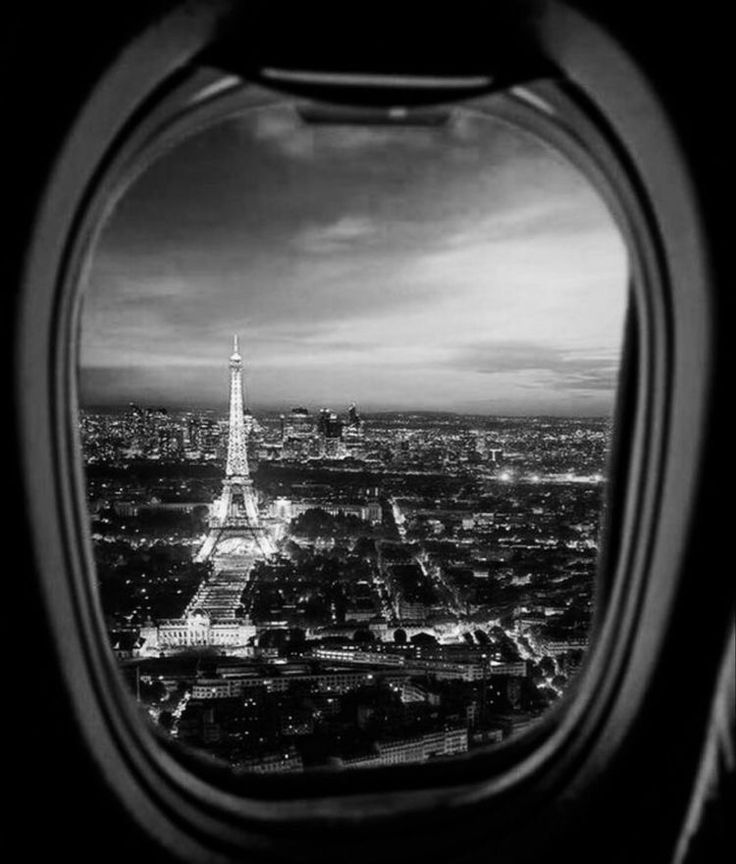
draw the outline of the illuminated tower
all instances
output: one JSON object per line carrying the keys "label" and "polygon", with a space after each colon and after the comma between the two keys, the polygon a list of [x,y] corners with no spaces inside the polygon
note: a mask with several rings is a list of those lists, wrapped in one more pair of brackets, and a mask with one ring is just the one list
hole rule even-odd
{"label": "illuminated tower", "polygon": [[243,365],[236,334],[229,363],[230,381],[229,432],[225,476],[221,495],[212,505],[209,523],[209,533],[196,558],[198,562],[212,559],[216,569],[241,570],[250,567],[255,557],[262,557],[274,551],[273,543],[260,523],[256,496],[249,470],[247,454],[247,431],[244,416],[243,383]]}
{"label": "illuminated tower", "polygon": [[230,392],[229,433],[226,472],[226,478],[249,478],[246,445],[246,433],[244,421],[243,389],[242,384],[242,358],[239,352],[238,336],[234,335],[233,354],[230,358]]}

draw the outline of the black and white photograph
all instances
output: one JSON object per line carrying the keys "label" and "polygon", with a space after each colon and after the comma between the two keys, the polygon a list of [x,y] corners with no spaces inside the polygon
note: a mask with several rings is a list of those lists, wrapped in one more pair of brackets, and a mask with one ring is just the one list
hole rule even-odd
{"label": "black and white photograph", "polygon": [[24,685],[8,688],[8,711],[19,722],[12,748],[27,753],[20,783],[23,814],[50,812],[49,836],[26,838],[24,859],[90,862],[497,862],[501,864],[716,864],[727,857],[735,755],[733,581],[721,552],[725,528],[724,356],[722,183],[703,128],[718,58],[681,67],[687,35],[716,25],[676,19],[667,45],[653,43],[662,16],[586,2],[489,3],[483,30],[460,12],[415,31],[319,13],[288,26],[237,1],[116,2],[105,9],[63,4],[40,23],[25,12],[12,19],[12,64],[25,47],[47,60],[20,83],[11,200],[18,217],[9,238],[9,335],[13,429],[11,489],[20,599],[11,605],[29,651],[7,667]]}
{"label": "black and white photograph", "polygon": [[542,717],[576,675],[588,644],[628,282],[625,245],[606,207],[584,176],[545,143],[484,112],[484,103],[393,118],[380,109],[368,114],[372,126],[337,111],[310,122],[312,106],[278,100],[236,114],[167,151],[132,184],[111,214],[92,252],[80,329],[80,427],[100,599],[122,674],[151,719],[178,741],[242,770],[273,772],[420,762],[500,742]]}

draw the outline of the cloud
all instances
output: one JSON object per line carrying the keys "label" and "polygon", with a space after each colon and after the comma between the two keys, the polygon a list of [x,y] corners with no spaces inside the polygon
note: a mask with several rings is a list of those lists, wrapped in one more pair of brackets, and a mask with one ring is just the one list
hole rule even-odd
{"label": "cloud", "polygon": [[560,373],[556,385],[557,389],[568,390],[601,391],[614,391],[617,385],[619,368],[617,364],[603,366],[597,370],[580,370],[576,372],[570,371],[565,375]]}
{"label": "cloud", "polygon": [[362,244],[380,233],[381,228],[376,221],[366,216],[356,216],[346,215],[326,225],[312,226],[307,226],[294,237],[293,243],[299,250],[310,253],[320,254],[349,251],[358,243]]}
{"label": "cloud", "polygon": [[556,390],[608,391],[615,390],[620,362],[619,352],[591,353],[558,346],[547,346],[531,342],[511,342],[507,343],[479,343],[463,346],[456,350],[454,357],[445,361],[447,365],[485,375],[493,376],[532,372],[538,373],[532,377],[526,376],[525,386],[552,388]]}
{"label": "cloud", "polygon": [[603,231],[610,235],[610,222],[603,208],[592,207],[588,195],[570,191],[564,195],[556,195],[519,202],[490,213],[488,217],[463,224],[458,231],[451,233],[444,238],[444,245],[450,248],[460,248],[473,245],[522,240],[528,242],[531,238],[550,237],[574,237],[578,242],[586,236]]}
{"label": "cloud", "polygon": [[467,118],[443,129],[304,124],[290,104],[255,109],[176,148],[134,186],[108,226],[95,255],[81,331],[81,362],[88,369],[86,391],[109,401],[135,399],[137,392],[167,404],[221,401],[231,334],[239,331],[255,391],[263,401],[339,402],[356,398],[376,406],[461,410],[474,404],[489,410],[571,410],[584,402],[605,406],[615,385],[627,283],[625,248],[603,203],[576,171],[533,139],[498,122]]}

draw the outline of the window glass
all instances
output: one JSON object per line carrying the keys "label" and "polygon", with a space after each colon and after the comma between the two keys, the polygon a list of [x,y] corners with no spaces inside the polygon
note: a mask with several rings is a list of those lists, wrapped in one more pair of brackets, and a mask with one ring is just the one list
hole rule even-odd
{"label": "window glass", "polygon": [[82,316],[79,378],[80,428],[98,584],[111,649],[141,711],[179,742],[241,769],[270,772],[401,764],[449,756],[500,742],[537,721],[571,683],[588,647],[628,277],[625,245],[601,199],[580,171],[539,139],[497,119],[460,107],[440,112],[390,112],[377,123],[314,115],[282,101],[228,117],[171,148],[132,183],[109,218],[93,251]]}

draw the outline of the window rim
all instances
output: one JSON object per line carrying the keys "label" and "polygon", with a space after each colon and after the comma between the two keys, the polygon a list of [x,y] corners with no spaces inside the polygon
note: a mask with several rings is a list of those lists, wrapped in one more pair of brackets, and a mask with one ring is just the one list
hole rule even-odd
{"label": "window rim", "polygon": [[[97,240],[110,213],[136,180],[169,149],[217,124],[266,108],[286,106],[299,112],[305,98],[265,89],[241,79],[224,75],[216,70],[203,69],[194,71],[163,98],[162,103],[143,119],[129,140],[123,142],[86,212],[75,259],[80,262],[77,268],[70,268],[69,283],[83,285],[85,268],[93,255]],[[557,114],[574,110],[575,99],[558,90],[555,83],[545,81],[509,91],[498,91],[458,102],[440,103],[440,107],[499,121],[535,138],[550,147],[579,171],[597,191],[608,208],[627,247],[627,254],[635,245],[633,232],[627,220],[633,207],[633,201],[622,202],[618,196],[623,178],[619,175],[614,183],[610,175],[611,160],[600,160]],[[553,733],[554,717],[545,730],[544,723],[549,716],[566,710],[564,706],[577,698],[577,690],[582,673],[577,673],[576,680],[559,700],[534,723],[537,736]],[[586,652],[584,666],[588,665],[590,650],[598,640],[598,629],[608,615],[601,602],[597,602],[589,631],[591,644]],[[223,767],[221,781],[230,776],[233,792],[241,784],[245,795],[250,779],[258,786],[261,778],[250,773],[240,782],[241,774]],[[175,743],[168,743],[166,747],[194,770],[205,768],[209,760],[192,755],[188,760]],[[614,573],[602,573],[598,561],[596,569],[596,595],[604,588],[610,589],[615,582]],[[460,761],[479,758],[511,743],[504,742],[496,747],[483,749],[454,759]],[[603,506],[600,532],[606,535],[605,512],[610,508]],[[304,772],[307,778],[333,772],[316,770]],[[284,786],[284,777],[273,779],[274,786]],[[72,417],[78,417],[78,399],[72,408]],[[630,280],[636,284],[642,281],[639,273]],[[622,431],[614,415],[613,422],[619,435]],[[609,499],[611,486],[609,481],[604,498]],[[92,543],[87,530],[86,545]],[[611,465],[611,480],[616,467]],[[601,550],[608,545],[603,538]],[[71,358],[79,352],[72,349]]]}

